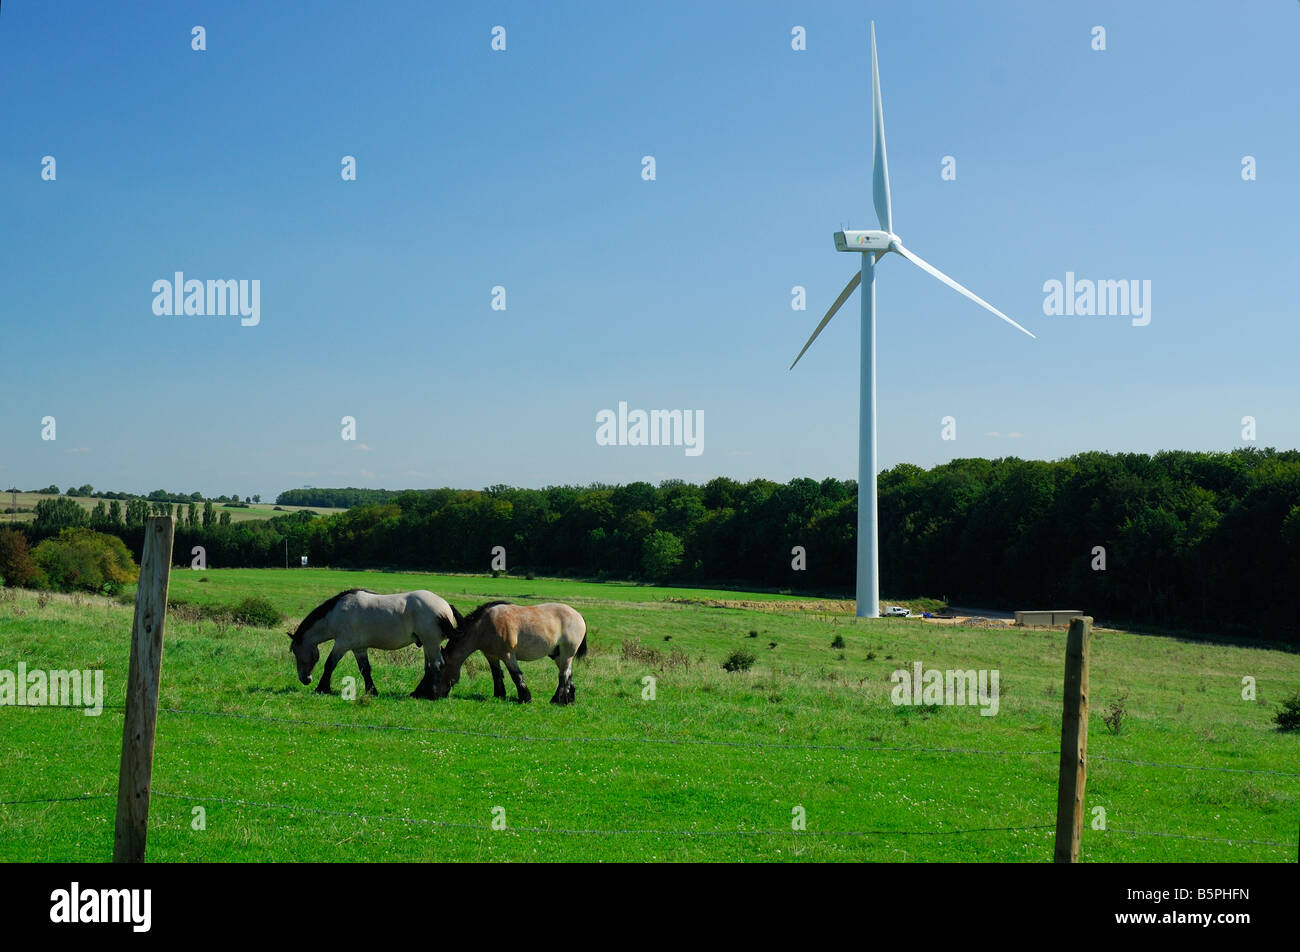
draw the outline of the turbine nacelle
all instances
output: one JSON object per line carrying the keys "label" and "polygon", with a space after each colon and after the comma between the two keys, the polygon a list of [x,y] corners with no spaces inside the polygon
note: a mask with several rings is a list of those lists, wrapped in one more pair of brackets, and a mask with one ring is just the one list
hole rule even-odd
{"label": "turbine nacelle", "polygon": [[897,240],[897,236],[888,231],[878,230],[845,230],[834,233],[834,240],[837,251],[846,252],[875,252],[882,253],[891,250],[893,243]]}

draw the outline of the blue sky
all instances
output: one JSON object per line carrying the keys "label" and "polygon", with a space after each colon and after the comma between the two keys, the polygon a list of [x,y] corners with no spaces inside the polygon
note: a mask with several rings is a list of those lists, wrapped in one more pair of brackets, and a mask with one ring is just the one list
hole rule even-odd
{"label": "blue sky", "polygon": [[[1296,249],[1300,244],[1300,78],[1294,70],[1300,3],[690,3],[310,4],[311,14],[263,3],[12,3],[0,13],[0,483],[272,495],[292,486],[468,486],[603,481],[857,475],[858,301],[854,297],[792,373],[786,368],[858,263],[831,243],[840,224],[872,228],[869,19],[876,19],[896,230],[910,248],[1037,333],[1033,342],[894,255],[878,268],[879,444],[882,465],[969,456],[1055,458],[1086,450],[1226,449],[1241,445],[1241,417],[1256,417],[1259,445],[1300,446]],[[179,270],[194,279],[259,279],[262,320],[154,315],[152,283]],[[1045,317],[1043,282],[1077,277],[1151,281],[1151,324],[1135,328],[1127,317]],[[705,449],[596,445],[596,412],[618,406],[702,410]],[[342,156],[357,157],[357,181],[341,181]],[[941,417],[957,418],[957,440],[941,440]],[[356,417],[357,440],[341,440],[341,417]],[[793,286],[807,288],[807,311],[791,310]],[[506,27],[506,51],[489,49],[494,25]],[[956,158],[957,180],[940,179],[942,156]],[[205,26],[207,50],[191,50],[193,25]],[[657,180],[642,180],[642,155],[655,156]],[[40,439],[44,416],[57,418],[57,440]],[[493,286],[506,287],[506,311],[491,310]],[[55,156],[57,180],[41,180],[43,156]],[[806,28],[807,50],[790,49],[794,26]],[[1245,155],[1256,157],[1257,181],[1240,176]],[[1106,27],[1106,51],[1091,49],[1095,25]]]}

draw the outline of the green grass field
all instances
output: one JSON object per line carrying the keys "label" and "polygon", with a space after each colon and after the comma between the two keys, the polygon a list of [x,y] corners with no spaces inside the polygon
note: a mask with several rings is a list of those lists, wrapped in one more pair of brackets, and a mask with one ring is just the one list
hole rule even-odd
{"label": "green grass field", "polygon": [[[283,506],[277,510],[274,503],[249,504],[246,508],[213,503],[216,513],[229,512],[232,522],[262,520],[307,509],[322,515],[335,514],[346,510],[339,508]],[[58,498],[50,494],[18,492],[15,501],[20,512],[0,514],[0,527],[12,522],[27,523],[34,519],[34,509],[37,503],[43,499]],[[89,512],[101,501],[100,497],[70,497]],[[0,493],[0,510],[13,508],[14,497],[9,493]],[[102,499],[106,507],[111,506],[112,500]],[[201,515],[204,504],[197,503]],[[125,501],[119,500],[119,504],[125,509]],[[186,504],[180,504],[183,512]]]}
{"label": "green grass field", "polygon": [[[941,627],[916,620],[855,620],[805,598],[552,580],[306,570],[175,570],[171,599],[212,607],[260,594],[290,619],[277,630],[233,628],[184,610],[170,618],[166,634],[148,852],[151,861],[556,860],[711,860],[1048,861],[1053,843],[1064,632]],[[1271,720],[1281,698],[1300,686],[1300,655],[1098,629],[1093,638],[1087,808],[1105,807],[1107,831],[1084,828],[1083,861],[1294,861],[1300,805],[1300,735],[1278,733]],[[106,599],[56,597],[41,608],[35,592],[16,592],[0,601],[0,669],[103,668],[107,709],[97,718],[69,709],[0,707],[6,754],[0,801],[86,796],[93,799],[0,805],[0,861],[102,861],[110,856],[132,608]],[[590,656],[575,664],[576,706],[546,704],[556,680],[550,661],[526,665],[533,705],[492,699],[488,668],[478,655],[448,701],[409,700],[422,668],[416,649],[371,653],[379,699],[318,696],[296,681],[284,631],[330,594],[358,585],[381,591],[431,588],[464,611],[491,597],[571,602],[588,620]],[[929,668],[996,668],[1001,676],[1000,713],[986,718],[977,707],[909,708],[891,704],[889,673],[915,661]],[[1117,736],[1103,726],[1101,712],[1125,692],[1128,713]],[[751,671],[728,673],[720,663],[738,647],[758,656]],[[334,673],[335,690],[358,671],[349,655]],[[1259,700],[1242,700],[1242,677],[1256,678]],[[805,810],[807,834],[791,832],[794,808]],[[654,701],[642,698],[646,676],[656,678]],[[206,828],[195,830],[194,808],[205,809]]]}

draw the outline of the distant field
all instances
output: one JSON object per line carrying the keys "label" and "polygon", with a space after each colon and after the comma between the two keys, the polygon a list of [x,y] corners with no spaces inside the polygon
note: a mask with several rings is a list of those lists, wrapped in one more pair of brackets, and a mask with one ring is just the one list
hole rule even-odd
{"label": "distant field", "polygon": [[[264,520],[273,516],[287,514],[306,509],[325,515],[346,511],[340,508],[283,506],[277,512],[274,503],[249,504],[249,508],[228,506],[214,501],[214,510],[219,513],[225,511],[230,513],[232,522]],[[0,526],[11,521],[28,522],[33,521],[35,504],[43,499],[58,498],[52,495],[20,492],[17,496],[17,507],[25,511],[14,514],[0,514]],[[100,497],[70,497],[89,512],[100,501]],[[0,495],[0,510],[12,508],[11,494],[4,493]],[[125,509],[126,500],[119,500],[119,504]],[[106,507],[114,500],[103,499]],[[204,505],[201,501],[198,505],[201,514]]]}
{"label": "distant field", "polygon": [[[1063,631],[969,628],[898,619],[860,620],[821,610],[815,599],[555,580],[304,570],[174,570],[171,599],[214,607],[261,595],[287,615],[276,629],[232,628],[184,610],[167,623],[149,846],[151,861],[384,860],[711,860],[1048,861],[1052,851],[1064,644]],[[1276,650],[1212,645],[1107,630],[1094,633],[1084,861],[1294,861],[1300,793],[1300,735],[1278,733],[1270,720],[1281,698],[1300,687],[1300,656]],[[7,754],[0,802],[87,795],[80,801],[0,804],[0,860],[104,860],[109,858],[132,608],[105,599],[57,597],[42,607],[33,592],[0,593],[0,669],[102,667],[108,708],[97,718],[66,709],[0,707]],[[422,671],[416,649],[370,653],[380,698],[319,697],[295,679],[285,632],[324,598],[352,586],[387,591],[432,588],[464,611],[489,598],[571,602],[588,620],[590,655],[575,665],[576,706],[561,709],[545,703],[555,685],[555,665],[543,660],[524,667],[536,702],[496,701],[480,655],[446,702],[408,699]],[[981,716],[977,707],[904,707],[891,704],[889,674],[916,661],[929,668],[998,669],[1002,688],[997,716]],[[1127,713],[1119,735],[1107,732],[1101,715],[1123,696]],[[720,665],[737,648],[757,656],[751,670],[728,673]],[[358,671],[350,655],[334,673],[335,690]],[[1257,679],[1259,700],[1242,700],[1242,677]],[[796,807],[806,813],[806,835],[791,831]],[[1090,829],[1098,806],[1106,808],[1106,831]],[[205,810],[206,829],[194,830],[195,807]],[[507,829],[491,828],[500,807]]]}

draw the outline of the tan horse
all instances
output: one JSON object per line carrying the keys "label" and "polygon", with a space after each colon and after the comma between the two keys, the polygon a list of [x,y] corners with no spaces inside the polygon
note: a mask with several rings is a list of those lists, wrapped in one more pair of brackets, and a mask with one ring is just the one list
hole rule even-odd
{"label": "tan horse", "polygon": [[443,653],[441,679],[435,697],[444,698],[458,681],[461,666],[474,651],[482,651],[491,667],[495,697],[504,698],[506,694],[500,663],[504,662],[512,677],[521,703],[531,702],[531,696],[518,663],[548,657],[555,661],[559,674],[557,689],[551,700],[555,704],[572,704],[575,696],[572,674],[572,658],[586,656],[586,624],[581,614],[567,604],[549,603],[532,606],[518,606],[502,601],[493,601],[480,606],[468,615],[451,635]]}

